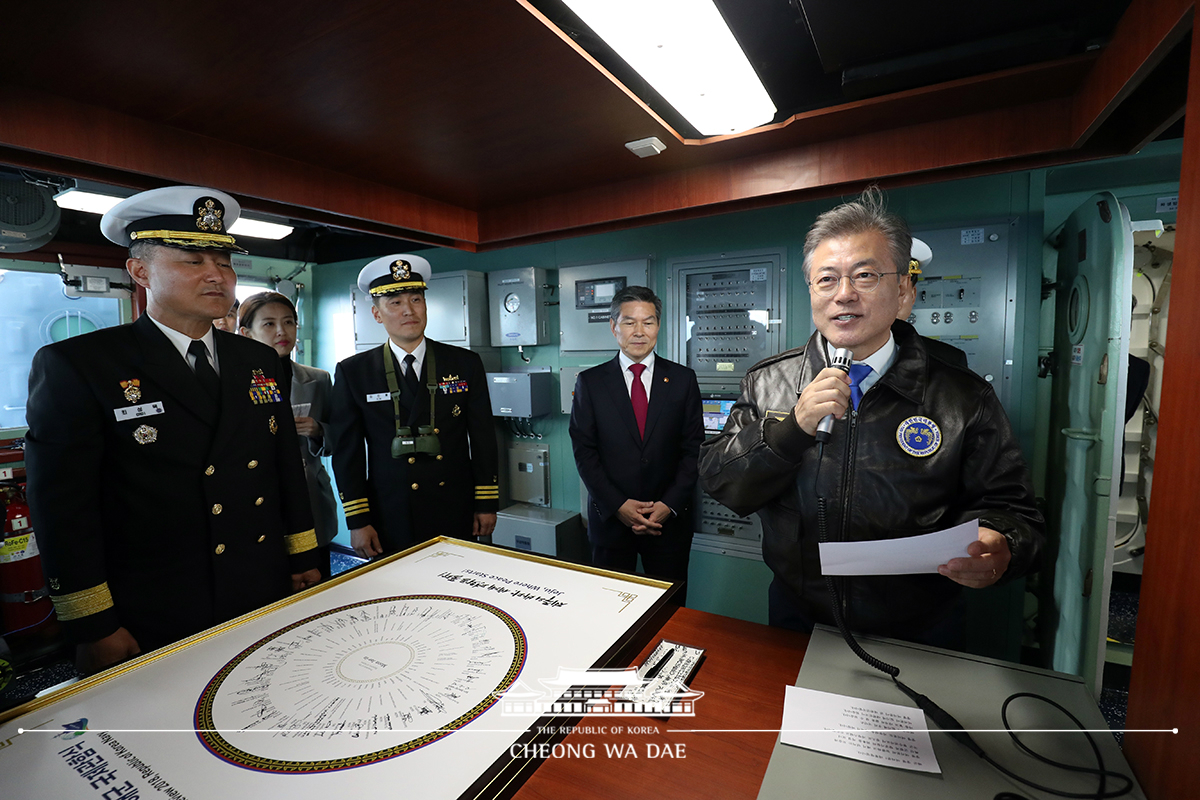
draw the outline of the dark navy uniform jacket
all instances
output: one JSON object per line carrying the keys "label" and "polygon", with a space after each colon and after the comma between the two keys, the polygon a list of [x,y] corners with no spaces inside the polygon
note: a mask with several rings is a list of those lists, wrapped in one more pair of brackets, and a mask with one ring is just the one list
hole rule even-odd
{"label": "dark navy uniform jacket", "polygon": [[335,449],[332,460],[348,529],[374,526],[385,553],[390,554],[439,535],[471,539],[474,513],[497,513],[499,505],[498,482],[498,450],[485,370],[477,353],[428,339],[415,407],[402,407],[402,422],[413,429],[430,423],[428,383],[431,353],[436,364],[435,421],[441,454],[411,453],[394,460],[390,447],[395,434],[395,413],[385,373],[385,358],[392,358],[398,383],[404,379],[388,343],[343,360],[336,370],[330,426]]}
{"label": "dark navy uniform jacket", "polygon": [[59,619],[77,642],[95,641],[125,626],[146,652],[285,597],[291,591],[291,575],[316,567],[316,542],[292,412],[280,380],[280,362],[273,349],[247,338],[215,331],[222,397],[219,406],[210,399],[182,355],[145,314],[132,324],[103,330],[43,347],[35,356],[29,380],[26,450],[31,517]]}

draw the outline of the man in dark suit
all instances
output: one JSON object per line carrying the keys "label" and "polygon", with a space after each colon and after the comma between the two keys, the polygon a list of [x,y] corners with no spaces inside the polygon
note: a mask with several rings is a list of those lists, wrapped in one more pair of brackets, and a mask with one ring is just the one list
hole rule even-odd
{"label": "man in dark suit", "polygon": [[646,574],[677,581],[686,581],[693,531],[691,510],[698,476],[698,450],[704,438],[700,395],[695,371],[654,354],[661,319],[662,301],[647,287],[634,286],[618,291],[610,306],[610,327],[621,351],[614,359],[581,373],[577,379],[569,427],[577,468],[588,491],[588,533],[595,565],[633,572],[640,553]]}
{"label": "man in dark suit", "polygon": [[492,535],[499,505],[498,454],[485,370],[477,353],[426,339],[425,289],[432,270],[428,261],[420,256],[401,254],[379,258],[366,265],[359,274],[358,287],[372,298],[372,315],[388,332],[388,343],[344,360],[337,365],[329,427],[334,444],[333,467],[353,548],[363,558],[394,553],[440,534],[465,539]]}
{"label": "man in dark suit", "polygon": [[133,324],[106,329],[43,347],[35,357],[30,376],[27,443],[28,491],[37,538],[59,620],[78,643],[77,665],[87,673],[170,643],[284,597],[321,579],[314,558],[316,544],[291,409],[279,386],[279,359],[271,347],[213,329],[212,322],[230,309],[236,277],[230,265],[229,251],[244,252],[226,231],[240,212],[237,202],[223,193],[199,187],[169,187],[140,194],[113,207],[101,222],[108,239],[131,247],[126,269],[147,292],[147,310]]}

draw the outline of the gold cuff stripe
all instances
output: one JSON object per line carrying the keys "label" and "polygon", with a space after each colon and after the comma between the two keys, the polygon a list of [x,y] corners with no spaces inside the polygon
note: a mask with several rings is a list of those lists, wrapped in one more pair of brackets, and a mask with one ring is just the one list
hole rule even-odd
{"label": "gold cuff stripe", "polygon": [[288,535],[284,536],[288,555],[294,555],[314,549],[318,546],[315,529],[311,529],[300,533]]}
{"label": "gold cuff stripe", "polygon": [[499,496],[498,493],[476,493],[475,498],[477,500],[485,500],[494,499],[498,500]]}
{"label": "gold cuff stripe", "polygon": [[146,239],[173,239],[191,242],[204,242],[235,245],[236,241],[232,235],[200,232],[193,232],[162,230],[151,230],[147,231],[137,231],[130,234],[131,240]]}
{"label": "gold cuff stripe", "polygon": [[69,594],[51,597],[59,620],[68,621],[85,617],[98,613],[113,607],[113,602],[109,588],[106,582],[92,588]]}
{"label": "gold cuff stripe", "polygon": [[493,489],[498,490],[498,485],[478,485],[475,487],[477,491],[482,490]]}
{"label": "gold cuff stripe", "polygon": [[406,289],[420,288],[424,289],[428,287],[423,280],[408,281],[382,285],[377,287],[373,287],[369,289],[371,296],[377,296]]}
{"label": "gold cuff stripe", "polygon": [[348,515],[352,513],[361,513],[369,510],[369,503],[366,499],[359,501],[355,501],[343,504],[343,510]]}

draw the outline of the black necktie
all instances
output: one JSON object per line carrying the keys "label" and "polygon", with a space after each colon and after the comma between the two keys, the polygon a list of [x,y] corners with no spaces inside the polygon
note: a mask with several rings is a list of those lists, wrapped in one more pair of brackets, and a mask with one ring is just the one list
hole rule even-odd
{"label": "black necktie", "polygon": [[219,378],[208,359],[207,347],[202,340],[193,340],[188,349],[189,354],[195,358],[194,372],[200,383],[212,400],[218,401],[220,396],[220,383]]}
{"label": "black necktie", "polygon": [[405,358],[405,368],[404,377],[413,398],[418,395],[420,385],[418,376],[415,371],[415,355],[409,353]]}

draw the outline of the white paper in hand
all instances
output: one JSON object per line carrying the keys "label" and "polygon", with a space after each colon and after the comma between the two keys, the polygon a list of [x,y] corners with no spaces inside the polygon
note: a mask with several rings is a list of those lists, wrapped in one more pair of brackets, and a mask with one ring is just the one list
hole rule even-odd
{"label": "white paper in hand", "polygon": [[856,542],[819,543],[819,549],[823,575],[888,575],[936,573],[938,567],[953,558],[967,557],[966,547],[978,538],[978,519],[942,531],[905,538]]}

